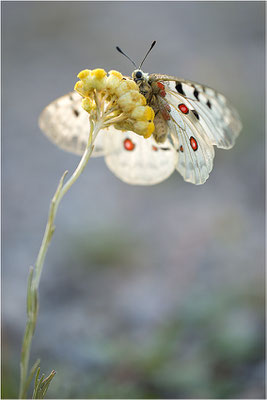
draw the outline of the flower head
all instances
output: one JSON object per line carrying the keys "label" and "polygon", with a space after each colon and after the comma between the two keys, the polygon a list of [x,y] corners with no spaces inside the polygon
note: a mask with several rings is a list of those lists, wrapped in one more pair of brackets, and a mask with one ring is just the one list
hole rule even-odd
{"label": "flower head", "polygon": [[118,71],[111,70],[108,75],[104,69],[85,70],[81,71],[78,75],[79,80],[74,88],[78,93],[84,97],[82,104],[83,107],[90,115],[91,120],[96,121],[101,119],[104,127],[112,125],[119,130],[130,130],[146,138],[150,137],[154,130],[154,112],[152,108],[146,105],[146,99],[139,91],[137,84],[132,80],[124,78]]}

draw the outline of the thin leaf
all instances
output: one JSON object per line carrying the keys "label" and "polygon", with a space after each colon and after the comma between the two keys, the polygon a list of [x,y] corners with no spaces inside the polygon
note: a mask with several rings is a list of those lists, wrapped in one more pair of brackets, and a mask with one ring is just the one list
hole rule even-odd
{"label": "thin leaf", "polygon": [[21,397],[25,398],[30,384],[32,380],[35,373],[36,373],[37,369],[38,368],[40,363],[40,359],[38,359],[34,364],[31,369],[27,380],[24,387],[23,396]]}

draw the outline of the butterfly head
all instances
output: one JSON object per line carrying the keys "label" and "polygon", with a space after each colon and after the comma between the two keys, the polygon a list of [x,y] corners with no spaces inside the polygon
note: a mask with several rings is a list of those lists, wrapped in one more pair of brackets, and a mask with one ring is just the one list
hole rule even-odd
{"label": "butterfly head", "polygon": [[148,73],[144,73],[142,70],[138,69],[137,69],[133,71],[132,76],[133,80],[138,84],[140,84],[144,82],[147,82],[149,77],[149,75]]}

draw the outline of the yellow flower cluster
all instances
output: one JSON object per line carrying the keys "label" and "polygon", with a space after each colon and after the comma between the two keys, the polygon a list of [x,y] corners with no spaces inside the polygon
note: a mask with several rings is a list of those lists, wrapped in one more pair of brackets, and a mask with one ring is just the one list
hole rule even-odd
{"label": "yellow flower cluster", "polygon": [[78,75],[79,80],[73,88],[84,97],[82,104],[83,108],[91,115],[97,108],[95,93],[100,94],[100,99],[106,102],[106,112],[112,125],[117,129],[122,130],[130,130],[146,138],[150,137],[154,130],[154,112],[152,108],[146,105],[146,98],[140,93],[137,85],[134,81],[123,78],[122,74],[117,71],[111,71],[107,74],[104,69],[86,70],[81,71]]}

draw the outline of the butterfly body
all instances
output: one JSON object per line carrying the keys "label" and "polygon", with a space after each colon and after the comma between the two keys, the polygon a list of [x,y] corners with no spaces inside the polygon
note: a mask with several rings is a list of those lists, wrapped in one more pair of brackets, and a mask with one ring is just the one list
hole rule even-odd
{"label": "butterfly body", "polygon": [[[155,112],[153,137],[145,139],[129,131],[119,131],[112,127],[107,128],[100,132],[96,140],[93,155],[104,155],[107,164],[114,174],[124,181],[131,184],[148,185],[158,183],[167,178],[176,169],[183,177],[185,181],[195,184],[203,184],[208,178],[213,166],[214,150],[214,145],[220,148],[229,149],[233,146],[242,126],[238,114],[223,95],[208,87],[186,80],[166,75],[154,74],[148,74],[137,68],[132,74],[132,78],[138,86],[140,92],[146,99],[147,103]],[[40,118],[40,127],[51,140],[66,150],[81,154],[86,145],[88,134],[88,117],[81,107],[81,98],[74,92],[55,101],[46,107]]]}
{"label": "butterfly body", "polygon": [[155,124],[155,130],[153,133],[154,140],[158,143],[164,143],[168,135],[169,127],[167,121],[171,119],[170,114],[170,108],[168,102],[163,98],[166,96],[165,87],[163,83],[158,80],[156,75],[150,75],[145,73],[141,70],[135,70],[132,75],[133,80],[136,82],[139,87],[140,92],[146,99],[148,105],[152,107],[155,113],[154,126]]}

